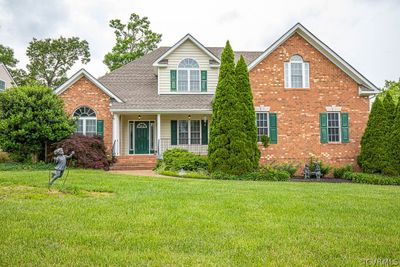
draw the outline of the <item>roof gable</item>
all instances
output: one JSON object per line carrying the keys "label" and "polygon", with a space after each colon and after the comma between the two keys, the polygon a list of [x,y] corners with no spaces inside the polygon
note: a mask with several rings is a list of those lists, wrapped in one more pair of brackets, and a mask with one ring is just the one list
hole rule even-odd
{"label": "roof gable", "polygon": [[269,55],[277,48],[287,40],[294,34],[297,33],[332,62],[342,70],[360,85],[360,93],[367,93],[374,94],[379,92],[379,89],[371,82],[366,78],[325,44],[321,41],[308,30],[301,24],[297,23],[269,47],[258,57],[252,62],[248,66],[249,70],[251,70],[262,61]]}
{"label": "roof gable", "polygon": [[213,60],[220,64],[220,59],[216,56],[209,50],[192,36],[189,34],[187,34],[173,46],[170,48],[156,60],[153,64],[153,66],[157,67],[158,66],[163,66],[165,65],[161,62],[165,59],[178,48],[184,43],[189,40]]}
{"label": "roof gable", "polygon": [[67,81],[53,91],[57,94],[60,94],[66,90],[73,84],[77,81],[82,77],[84,76],[94,84],[101,90],[106,94],[112,98],[114,98],[117,102],[122,103],[123,103],[123,101],[109,90],[106,86],[101,83],[88,72],[84,69],[81,69],[72,76]]}
{"label": "roof gable", "polygon": [[2,67],[5,71],[6,73],[9,77],[11,81],[15,86],[16,84],[14,78],[13,78],[8,69],[5,65],[4,63],[0,62],[0,67]]}

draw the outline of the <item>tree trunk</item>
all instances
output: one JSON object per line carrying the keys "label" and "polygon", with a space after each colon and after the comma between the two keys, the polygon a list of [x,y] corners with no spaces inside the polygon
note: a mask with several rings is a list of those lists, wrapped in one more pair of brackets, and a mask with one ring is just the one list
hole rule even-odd
{"label": "tree trunk", "polygon": [[31,153],[31,160],[33,164],[37,163],[38,162],[39,154],[37,153]]}

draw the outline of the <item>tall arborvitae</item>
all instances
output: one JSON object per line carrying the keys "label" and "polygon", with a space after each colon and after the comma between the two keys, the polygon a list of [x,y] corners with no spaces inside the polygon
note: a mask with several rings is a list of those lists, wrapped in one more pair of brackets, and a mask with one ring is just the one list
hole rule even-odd
{"label": "tall arborvitae", "polygon": [[392,133],[395,128],[393,127],[396,116],[396,104],[393,97],[392,98],[392,93],[390,89],[389,91],[387,91],[383,100],[383,105],[385,109],[386,119],[386,126],[385,131],[382,131],[382,134],[385,135],[385,140],[384,140],[386,148],[386,154],[388,155],[387,159],[386,166],[382,171],[384,173],[389,175],[393,175],[396,174],[395,167],[394,159],[390,156],[391,152],[391,139]]}
{"label": "tall arborvitae", "polygon": [[228,41],[221,56],[221,63],[219,77],[214,100],[212,106],[213,111],[210,132],[210,140],[208,148],[208,152],[210,163],[210,168],[211,172],[220,171],[230,174],[238,174],[242,173],[237,161],[238,157],[237,153],[241,153],[241,149],[245,146],[243,141],[246,137],[244,133],[240,131],[242,122],[238,112],[238,101],[236,91],[235,69],[234,56],[233,51]]}
{"label": "tall arborvitae", "polygon": [[383,104],[382,96],[378,96],[373,104],[369,117],[368,123],[361,141],[361,152],[359,156],[358,161],[361,167],[364,172],[375,173],[382,173],[388,164],[388,157],[386,141],[387,122],[387,118],[386,111]]}
{"label": "tall arborvitae", "polygon": [[245,155],[243,159],[242,166],[245,172],[253,171],[258,168],[260,156],[260,151],[257,144],[257,131],[255,109],[254,109],[252,92],[249,80],[249,75],[246,63],[242,55],[237,63],[235,71],[236,79],[236,84],[237,92],[239,103],[238,110],[243,123],[242,125],[243,127],[242,131],[246,134],[244,151]]}
{"label": "tall arborvitae", "polygon": [[399,175],[400,173],[400,105],[399,103],[397,104],[396,115],[391,134],[389,143],[390,145],[390,153],[392,166],[391,170]]}

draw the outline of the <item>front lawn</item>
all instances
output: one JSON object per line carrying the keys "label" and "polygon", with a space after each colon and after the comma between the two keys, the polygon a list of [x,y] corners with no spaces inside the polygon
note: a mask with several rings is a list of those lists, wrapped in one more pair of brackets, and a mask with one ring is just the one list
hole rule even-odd
{"label": "front lawn", "polygon": [[188,265],[241,266],[245,265],[324,266],[364,265],[365,260],[382,259],[400,260],[400,187],[355,184],[231,181],[135,177],[98,171],[71,170],[67,182],[66,193],[48,193],[46,185],[48,172],[38,171],[0,172],[0,266],[38,265],[93,266],[109,265],[120,266],[155,265]]}

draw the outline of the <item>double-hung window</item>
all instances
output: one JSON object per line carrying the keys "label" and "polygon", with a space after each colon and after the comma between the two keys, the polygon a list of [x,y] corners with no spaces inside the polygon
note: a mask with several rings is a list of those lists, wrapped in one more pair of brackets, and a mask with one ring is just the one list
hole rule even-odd
{"label": "double-hung window", "polygon": [[178,123],[178,145],[195,144],[201,144],[201,125],[200,120],[179,120]]}
{"label": "double-hung window", "polygon": [[256,123],[258,131],[258,142],[261,142],[262,139],[261,139],[263,135],[269,136],[268,125],[269,125],[268,120],[268,113],[266,112],[257,112],[256,115]]}
{"label": "double-hung window", "polygon": [[327,114],[327,118],[328,138],[328,142],[333,143],[340,142],[340,113],[338,112],[328,112]]}
{"label": "double-hung window", "polygon": [[309,64],[308,62],[304,62],[302,57],[298,55],[294,55],[290,58],[289,62],[285,62],[284,65],[284,70],[285,88],[309,88]]}
{"label": "double-hung window", "polygon": [[189,58],[185,58],[179,63],[177,72],[178,76],[177,78],[178,82],[177,83],[179,92],[200,92],[200,81],[201,83],[200,75],[200,71],[198,63],[193,59]]}
{"label": "double-hung window", "polygon": [[331,111],[320,113],[320,137],[321,143],[349,143],[349,114],[345,112]]}

